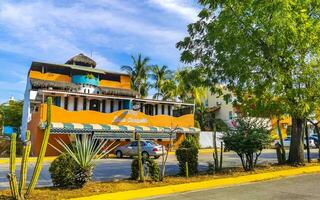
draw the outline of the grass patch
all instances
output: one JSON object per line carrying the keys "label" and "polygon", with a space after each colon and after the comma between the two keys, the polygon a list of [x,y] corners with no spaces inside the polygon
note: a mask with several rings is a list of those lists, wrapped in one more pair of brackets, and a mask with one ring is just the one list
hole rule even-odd
{"label": "grass patch", "polygon": [[[136,181],[128,180],[122,180],[115,182],[91,182],[87,184],[84,188],[80,189],[64,189],[52,187],[48,187],[38,188],[32,194],[30,199],[38,200],[42,200],[44,199],[48,200],[65,199],[78,197],[82,197],[100,194],[105,193],[111,193],[123,191],[154,187],[187,183],[203,181],[215,179],[219,179],[229,177],[243,176],[245,175],[262,173],[267,172],[271,172],[288,169],[293,169],[297,167],[285,165],[273,165],[263,165],[257,166],[255,171],[248,172],[244,172],[242,168],[226,168],[220,172],[213,175],[209,175],[205,173],[201,173],[195,176],[188,178],[176,176],[169,176],[162,182],[156,182],[148,181],[141,183]],[[10,190],[2,190],[0,193],[0,199],[4,199],[6,200],[10,199]],[[306,164],[306,166],[319,166],[319,163],[309,163],[311,164]]]}

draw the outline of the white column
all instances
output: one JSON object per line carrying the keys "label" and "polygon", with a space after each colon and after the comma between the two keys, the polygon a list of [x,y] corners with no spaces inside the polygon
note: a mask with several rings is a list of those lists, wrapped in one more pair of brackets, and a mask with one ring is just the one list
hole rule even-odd
{"label": "white column", "polygon": [[78,97],[78,111],[83,110],[83,97]]}
{"label": "white column", "polygon": [[61,97],[61,102],[60,107],[63,108],[64,108],[64,98],[66,97],[62,96]]}
{"label": "white column", "polygon": [[158,104],[158,115],[162,115],[162,104]]}
{"label": "white column", "polygon": [[118,105],[118,100],[114,100],[114,111],[118,111],[119,110]]}
{"label": "white column", "polygon": [[87,98],[87,101],[86,110],[89,110],[90,106],[90,99]]}
{"label": "white column", "polygon": [[168,105],[166,104],[164,104],[164,114],[167,115],[168,115]]}
{"label": "white column", "polygon": [[110,103],[110,99],[107,99],[106,102],[106,113],[110,113],[111,109],[110,108],[111,104]]}
{"label": "white column", "polygon": [[68,109],[69,111],[73,111],[74,109],[74,97],[73,96],[69,96],[68,99]]}

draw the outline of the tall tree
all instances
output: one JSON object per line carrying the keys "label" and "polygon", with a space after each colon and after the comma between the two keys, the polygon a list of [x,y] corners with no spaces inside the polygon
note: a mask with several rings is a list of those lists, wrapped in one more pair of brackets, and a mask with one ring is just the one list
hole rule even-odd
{"label": "tall tree", "polygon": [[151,86],[156,89],[157,92],[153,95],[154,100],[155,99],[159,99],[159,97],[164,97],[164,92],[166,81],[170,80],[172,77],[172,71],[168,69],[168,67],[164,65],[161,68],[159,65],[155,65],[151,67],[151,72],[150,77],[154,82]]}
{"label": "tall tree", "polygon": [[300,164],[304,162],[303,145],[303,121],[319,105],[320,67],[319,62],[320,46],[316,41],[320,41],[320,2],[316,0],[288,0],[256,1],[252,0],[238,1],[234,0],[226,1],[219,0],[215,1],[199,0],[200,4],[204,6],[203,10],[199,13],[199,20],[188,26],[189,36],[177,44],[178,48],[182,50],[181,59],[187,63],[194,63],[197,67],[202,68],[206,71],[207,81],[211,86],[220,83],[226,84],[230,90],[236,92],[239,102],[244,94],[251,94],[258,98],[263,97],[266,93],[276,97],[280,101],[285,103],[285,112],[292,116],[292,137],[289,156],[289,162],[293,164]]}
{"label": "tall tree", "polygon": [[132,89],[138,92],[142,98],[148,95],[149,84],[148,81],[147,83],[148,73],[151,67],[149,63],[151,58],[147,57],[142,57],[139,53],[136,59],[134,56],[131,56],[132,62],[133,62],[132,66],[128,66],[126,65],[121,67],[121,71],[122,70],[126,71],[129,75],[131,79],[131,85]]}
{"label": "tall tree", "polygon": [[184,102],[193,102],[196,104],[201,104],[201,102],[202,98],[206,96],[206,88],[202,85],[203,80],[201,76],[202,71],[188,67],[186,67],[179,70],[175,73],[175,79],[177,83],[177,94],[178,98]]}
{"label": "tall tree", "polygon": [[21,126],[22,121],[22,117],[23,101],[19,101],[11,100],[7,103],[3,103],[5,104],[0,105],[0,126],[2,125],[6,126],[10,126],[18,128]]}

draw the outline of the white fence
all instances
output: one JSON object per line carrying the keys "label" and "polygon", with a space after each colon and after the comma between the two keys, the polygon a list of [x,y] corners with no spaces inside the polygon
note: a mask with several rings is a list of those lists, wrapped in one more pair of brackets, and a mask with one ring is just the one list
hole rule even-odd
{"label": "white fence", "polygon": [[[200,144],[200,148],[213,148],[213,132],[209,131],[204,131],[200,132],[199,142]],[[216,133],[217,137],[217,142],[216,140],[217,147],[220,147],[221,146],[221,142],[222,140],[221,139],[223,135],[223,133],[219,132]]]}

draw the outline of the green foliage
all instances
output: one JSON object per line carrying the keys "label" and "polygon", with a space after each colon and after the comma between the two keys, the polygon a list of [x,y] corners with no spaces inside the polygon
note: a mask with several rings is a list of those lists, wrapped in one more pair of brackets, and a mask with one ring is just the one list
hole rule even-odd
{"label": "green foliage", "polygon": [[74,160],[70,155],[66,154],[60,154],[51,164],[49,170],[53,184],[54,186],[61,187],[74,187],[75,185],[75,170],[76,164]]}
{"label": "green foliage", "polygon": [[0,126],[10,126],[15,127],[17,128],[21,126],[22,120],[21,122],[22,117],[23,101],[18,101],[10,100],[8,103],[0,105]]}
{"label": "green foliage", "polygon": [[271,142],[271,137],[270,133],[267,129],[265,124],[260,120],[256,118],[247,118],[245,119],[241,118],[236,119],[237,126],[235,129],[231,129],[224,134],[223,139],[226,149],[236,152],[240,158],[244,169],[247,170],[253,170],[257,162],[259,157],[262,150],[270,146]]}
{"label": "green foliage", "polygon": [[15,174],[16,168],[16,135],[14,132],[11,136],[10,154],[10,162],[9,166],[10,168],[7,178],[8,176],[10,188],[12,196],[15,199],[19,199],[20,197],[17,181],[16,172]]}
{"label": "green foliage", "polygon": [[133,159],[133,160],[131,164],[131,176],[130,174],[131,179],[136,180],[140,179],[139,178],[139,160],[140,159],[137,158]]}
{"label": "green foliage", "polygon": [[148,73],[151,67],[149,63],[150,62],[150,58],[148,57],[142,58],[141,54],[138,54],[138,57],[136,58],[133,56],[131,56],[132,62],[133,62],[132,66],[122,66],[121,69],[122,70],[126,71],[129,75],[131,79],[131,85],[132,89],[138,92],[141,96],[142,97],[144,97],[148,95],[148,90],[150,86],[147,80]]}
{"label": "green foliage", "polygon": [[[150,158],[144,158],[142,159],[142,163],[147,169],[147,173],[146,173],[151,179],[151,180],[155,181],[159,181],[160,179],[160,170],[159,166],[155,160]],[[138,158],[134,158],[131,164],[131,176],[130,174],[131,179],[135,180],[139,180],[139,169]]]}
{"label": "green foliage", "polygon": [[31,193],[34,189],[36,185],[42,169],[43,159],[44,159],[48,143],[50,134],[51,124],[52,115],[51,114],[52,98],[50,97],[48,97],[47,102],[47,123],[46,127],[44,131],[44,134],[40,149],[39,155],[36,162],[32,177],[30,183],[28,187],[25,195],[27,199],[29,197]]}
{"label": "green foliage", "polygon": [[94,79],[96,77],[92,74],[88,74],[87,73],[86,78],[90,79]]}
{"label": "green foliage", "polygon": [[180,175],[185,176],[186,174],[186,162],[188,162],[188,165],[189,175],[195,175],[198,171],[198,150],[199,144],[197,140],[192,137],[187,137],[180,145],[178,149],[175,151],[177,159],[179,162]]}
{"label": "green foliage", "polygon": [[30,138],[31,140],[31,134],[29,130],[26,133],[26,139],[23,143],[23,150],[21,164],[20,174],[19,191],[21,195],[24,190],[25,190],[26,186],[27,175],[28,169],[28,162],[30,154],[31,148],[31,143]]}
{"label": "green foliage", "polygon": [[[104,140],[93,139],[89,136],[83,134],[82,137],[76,137],[75,144],[71,146],[67,144],[62,140],[57,140],[58,143],[63,147],[67,154],[71,156],[76,164],[75,171],[75,182],[78,187],[83,187],[87,182],[91,180],[92,176],[92,172],[94,167],[94,161],[100,159],[104,157],[113,150],[116,146],[111,149],[103,149],[106,145],[108,141]],[[57,147],[51,146],[54,148],[62,153]]]}
{"label": "green foliage", "polygon": [[206,96],[206,87],[203,86],[203,84],[202,73],[204,72],[198,69],[194,69],[190,67],[186,67],[176,71],[175,76],[177,90],[176,92],[179,99],[184,102],[188,102],[200,104],[202,99],[202,98]]}
{"label": "green foliage", "polygon": [[[198,21],[188,26],[189,35],[176,45],[182,51],[181,60],[186,63],[195,63],[198,68],[204,71],[203,75],[207,86],[214,90],[216,86],[222,83],[226,84],[227,88],[235,93],[240,104],[244,104],[251,101],[248,95],[256,98],[254,105],[248,106],[255,106],[260,102],[265,108],[266,102],[275,101],[282,105],[280,111],[286,114],[290,114],[299,126],[292,134],[293,141],[291,144],[289,162],[303,162],[303,152],[301,148],[302,128],[299,120],[309,116],[319,106],[320,68],[319,60],[320,54],[320,47],[316,41],[320,41],[320,22],[319,18],[320,4],[318,0],[308,0],[304,1],[296,0],[256,1],[224,1],[220,0],[216,1],[199,0],[204,9],[200,12]],[[261,114],[263,110],[257,109]],[[255,110],[251,107],[251,111]],[[277,103],[270,104],[277,105]]]}
{"label": "green foliage", "polygon": [[208,167],[207,173],[212,175],[213,174],[217,171],[216,170],[215,163],[212,161],[208,162],[207,161]]}
{"label": "green foliage", "polygon": [[150,78],[155,82],[150,86],[158,91],[153,95],[154,100],[155,99],[159,99],[159,97],[166,98],[167,93],[169,93],[165,90],[170,88],[166,86],[172,78],[173,77],[173,73],[172,71],[168,69],[168,67],[164,65],[164,66],[161,67],[157,65],[151,67],[151,74],[149,74]]}

